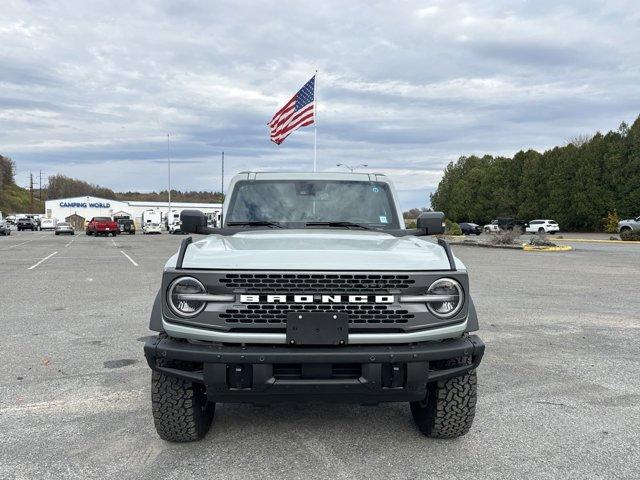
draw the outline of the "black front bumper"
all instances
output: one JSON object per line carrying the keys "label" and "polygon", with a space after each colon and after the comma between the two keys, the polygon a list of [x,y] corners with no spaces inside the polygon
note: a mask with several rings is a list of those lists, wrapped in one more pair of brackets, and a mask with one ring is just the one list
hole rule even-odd
{"label": "black front bumper", "polygon": [[[147,340],[144,349],[149,366],[156,371],[206,385],[208,400],[219,402],[271,403],[281,401],[303,401],[312,400],[365,403],[375,403],[389,401],[413,401],[425,398],[427,383],[460,375],[479,366],[485,347],[479,336],[470,335],[456,339],[395,346],[364,345],[337,347],[238,346],[200,344],[159,336]],[[472,362],[463,365],[445,366],[443,361],[468,357]]]}

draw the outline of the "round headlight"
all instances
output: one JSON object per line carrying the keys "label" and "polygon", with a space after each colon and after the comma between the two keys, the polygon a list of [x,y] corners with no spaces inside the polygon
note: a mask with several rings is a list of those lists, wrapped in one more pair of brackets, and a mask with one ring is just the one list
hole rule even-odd
{"label": "round headlight", "polygon": [[432,295],[445,296],[449,298],[445,301],[427,303],[427,307],[431,313],[441,318],[449,318],[454,316],[459,312],[463,305],[464,301],[464,295],[461,285],[455,280],[448,278],[443,278],[435,281],[429,288],[427,294]]}
{"label": "round headlight", "polygon": [[167,302],[172,311],[177,315],[181,317],[194,317],[203,311],[206,305],[204,301],[189,299],[190,295],[197,294],[205,294],[206,290],[202,283],[193,277],[180,277],[172,282],[169,287],[167,294]]}

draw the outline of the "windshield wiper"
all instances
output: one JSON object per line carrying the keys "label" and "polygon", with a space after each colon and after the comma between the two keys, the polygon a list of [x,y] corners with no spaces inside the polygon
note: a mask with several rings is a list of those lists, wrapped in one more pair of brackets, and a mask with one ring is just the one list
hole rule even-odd
{"label": "windshield wiper", "polygon": [[258,226],[266,226],[278,228],[286,228],[281,224],[276,222],[268,221],[234,221],[232,222],[227,222],[226,225],[229,226],[251,226],[249,227]]}
{"label": "windshield wiper", "polygon": [[376,229],[362,224],[346,221],[328,221],[326,222],[309,222],[305,223],[305,226],[318,226],[337,227],[354,228],[358,228],[368,230],[378,230]]}

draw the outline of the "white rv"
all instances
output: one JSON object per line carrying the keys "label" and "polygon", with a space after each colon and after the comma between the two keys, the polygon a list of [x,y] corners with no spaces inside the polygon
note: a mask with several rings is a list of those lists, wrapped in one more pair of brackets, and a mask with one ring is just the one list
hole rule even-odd
{"label": "white rv", "polygon": [[180,224],[181,226],[180,217],[180,210],[173,209],[168,213],[167,218],[166,227],[170,234],[181,233]]}
{"label": "white rv", "polygon": [[161,211],[153,210],[145,210],[142,214],[141,222],[142,224],[142,230],[143,234],[154,233],[161,233],[162,215]]}

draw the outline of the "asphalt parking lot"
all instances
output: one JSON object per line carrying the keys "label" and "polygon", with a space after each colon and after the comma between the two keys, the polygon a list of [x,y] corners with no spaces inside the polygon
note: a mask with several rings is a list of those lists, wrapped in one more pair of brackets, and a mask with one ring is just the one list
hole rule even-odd
{"label": "asphalt parking lot", "polygon": [[459,440],[427,440],[414,427],[407,404],[390,404],[374,407],[317,404],[262,407],[225,404],[218,407],[212,429],[203,442],[179,445],[166,443],[156,436],[150,412],[149,373],[142,351],[151,305],[159,284],[162,266],[184,237],[176,236],[56,237],[51,232],[12,232],[11,237],[0,237],[0,315],[4,332],[0,341],[4,367],[0,371],[0,478],[305,478],[638,478],[640,470],[640,369],[638,338],[640,330],[640,245],[600,244],[575,244],[573,253],[541,253],[456,246],[453,252],[467,264],[487,351],[479,372],[479,402],[472,432]]}

